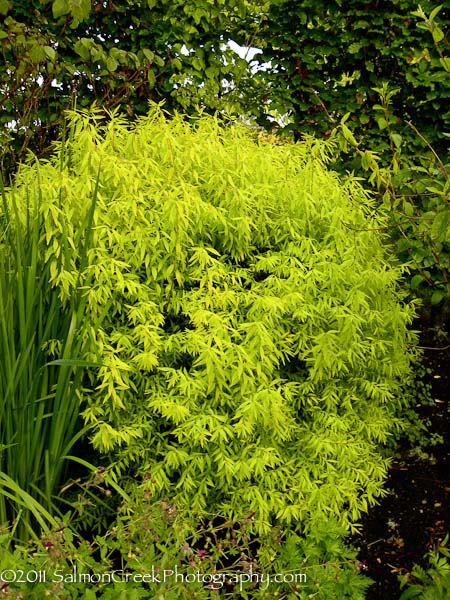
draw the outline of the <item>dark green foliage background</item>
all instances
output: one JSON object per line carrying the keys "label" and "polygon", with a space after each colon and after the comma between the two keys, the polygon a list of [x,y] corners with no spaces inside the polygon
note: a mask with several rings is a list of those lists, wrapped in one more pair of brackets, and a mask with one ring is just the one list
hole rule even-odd
{"label": "dark green foliage background", "polygon": [[[263,53],[255,58],[261,63],[270,61],[271,68],[260,72],[259,76],[268,88],[269,106],[283,114],[287,111],[292,119],[287,128],[298,136],[306,132],[327,136],[345,114],[351,113],[350,126],[369,144],[372,151],[386,148],[386,139],[380,127],[374,105],[380,104],[378,94],[373,90],[384,82],[398,91],[393,100],[393,111],[401,128],[406,120],[411,120],[439,153],[449,146],[442,132],[449,129],[450,119],[449,101],[450,93],[450,82],[440,63],[431,36],[425,36],[412,12],[418,9],[415,0],[361,2],[360,0],[320,2],[306,0],[301,2],[275,0],[263,25]],[[408,143],[410,153],[420,146],[420,141],[410,132]],[[445,5],[439,15],[442,22],[448,21],[450,14]],[[427,14],[434,7],[429,1],[421,5]],[[271,124],[260,115],[261,122],[267,127]]]}
{"label": "dark green foliage background", "polygon": [[5,172],[13,172],[18,161],[24,159],[27,149],[41,155],[49,151],[52,143],[60,135],[64,109],[88,107],[95,101],[105,109],[119,107],[130,117],[147,113],[149,100],[165,100],[166,108],[194,112],[201,105],[211,110],[234,104],[234,95],[229,83],[249,68],[246,61],[224,46],[232,32],[245,39],[250,37],[259,4],[251,0],[201,1],[190,3],[169,0],[120,0],[116,1],[32,0],[0,0],[0,15],[4,23],[0,26],[1,61],[0,69],[0,124],[14,123],[11,131],[4,130],[0,168]]}

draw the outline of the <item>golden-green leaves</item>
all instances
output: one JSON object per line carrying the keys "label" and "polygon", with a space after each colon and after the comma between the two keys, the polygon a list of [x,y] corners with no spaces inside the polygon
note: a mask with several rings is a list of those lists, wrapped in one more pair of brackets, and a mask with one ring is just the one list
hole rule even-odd
{"label": "golden-green leaves", "polygon": [[[61,176],[53,162],[39,165],[40,188],[47,201],[45,216],[50,231],[45,240],[47,261],[57,264],[64,251],[58,241],[61,226],[73,232],[88,209],[88,200],[99,169],[98,200],[88,260],[89,286],[80,290],[87,302],[83,333],[89,358],[96,357],[102,368],[88,372],[91,385],[83,391],[84,417],[94,428],[94,447],[111,455],[116,474],[129,469],[153,474],[146,484],[156,494],[171,495],[195,512],[220,508],[226,514],[255,511],[255,529],[264,530],[272,517],[306,526],[322,516],[334,516],[347,525],[380,493],[387,466],[377,449],[399,425],[399,383],[409,368],[408,345],[415,338],[407,329],[414,311],[402,303],[395,284],[401,273],[391,265],[377,229],[383,222],[369,217],[371,206],[366,194],[351,177],[345,184],[323,166],[327,143],[309,140],[297,145],[275,145],[268,139],[259,139],[240,126],[222,127],[215,118],[201,117],[190,127],[179,116],[167,121],[159,108],[154,108],[131,128],[116,116],[103,128],[84,113],[73,115],[75,133],[70,145],[70,160]],[[22,198],[33,185],[34,166],[24,171],[15,193]],[[77,273],[76,249],[67,272]],[[64,293],[76,284],[57,280]],[[64,202],[56,205],[59,192],[61,188]]]}

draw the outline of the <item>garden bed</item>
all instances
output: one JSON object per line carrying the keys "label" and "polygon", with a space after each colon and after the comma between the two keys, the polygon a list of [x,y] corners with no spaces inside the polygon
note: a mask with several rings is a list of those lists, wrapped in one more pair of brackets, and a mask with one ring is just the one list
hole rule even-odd
{"label": "garden bed", "polygon": [[382,597],[397,600],[401,594],[398,576],[410,571],[415,563],[425,567],[424,555],[441,541],[450,530],[450,475],[448,467],[450,451],[450,348],[440,351],[427,349],[424,355],[424,364],[429,371],[426,377],[432,389],[433,405],[417,405],[418,413],[422,421],[427,424],[431,435],[442,437],[442,443],[422,449],[405,440],[399,447],[398,455],[392,466],[386,488],[391,492],[380,504],[363,519],[362,535],[356,542],[361,548],[359,557],[367,573],[374,581],[367,595],[367,600],[377,600]]}

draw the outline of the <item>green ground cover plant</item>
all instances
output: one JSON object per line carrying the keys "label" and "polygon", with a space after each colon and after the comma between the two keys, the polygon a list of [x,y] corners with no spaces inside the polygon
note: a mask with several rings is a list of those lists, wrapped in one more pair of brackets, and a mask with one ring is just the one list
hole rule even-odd
{"label": "green ground cover plant", "polygon": [[400,600],[420,599],[421,600],[444,600],[449,597],[450,589],[450,566],[449,562],[450,554],[448,546],[448,541],[449,537],[448,533],[443,540],[427,553],[428,564],[424,567],[417,565],[414,566],[411,572],[400,577],[401,588],[406,588],[402,594]]}
{"label": "green ground cover plant", "polygon": [[[371,580],[361,575],[361,565],[356,559],[356,551],[344,545],[342,528],[335,523],[324,523],[310,540],[275,527],[255,543],[250,519],[210,521],[202,524],[187,521],[169,500],[156,501],[144,491],[135,488],[136,493],[121,506],[116,520],[108,530],[88,541],[81,538],[63,523],[44,534],[39,541],[19,545],[9,551],[10,533],[0,532],[0,555],[3,598],[11,599],[44,598],[100,600],[128,599],[206,600],[212,598],[280,599],[325,600],[334,596],[344,599],[362,600]],[[257,552],[262,546],[265,552]]]}

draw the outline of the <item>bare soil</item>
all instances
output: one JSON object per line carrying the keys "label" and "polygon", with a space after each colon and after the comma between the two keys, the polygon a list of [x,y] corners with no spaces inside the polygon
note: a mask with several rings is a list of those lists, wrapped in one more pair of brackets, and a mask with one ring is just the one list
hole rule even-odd
{"label": "bare soil", "polygon": [[443,350],[425,350],[424,364],[430,371],[426,378],[431,385],[433,401],[431,405],[417,405],[418,416],[427,424],[431,436],[441,436],[442,441],[433,446],[419,447],[407,441],[402,442],[398,448],[398,455],[391,468],[386,486],[391,493],[363,519],[362,535],[353,541],[360,548],[359,559],[365,567],[365,572],[374,582],[367,594],[367,600],[399,600],[401,593],[398,576],[411,570],[414,564],[426,565],[424,555],[450,532],[450,347]]}

